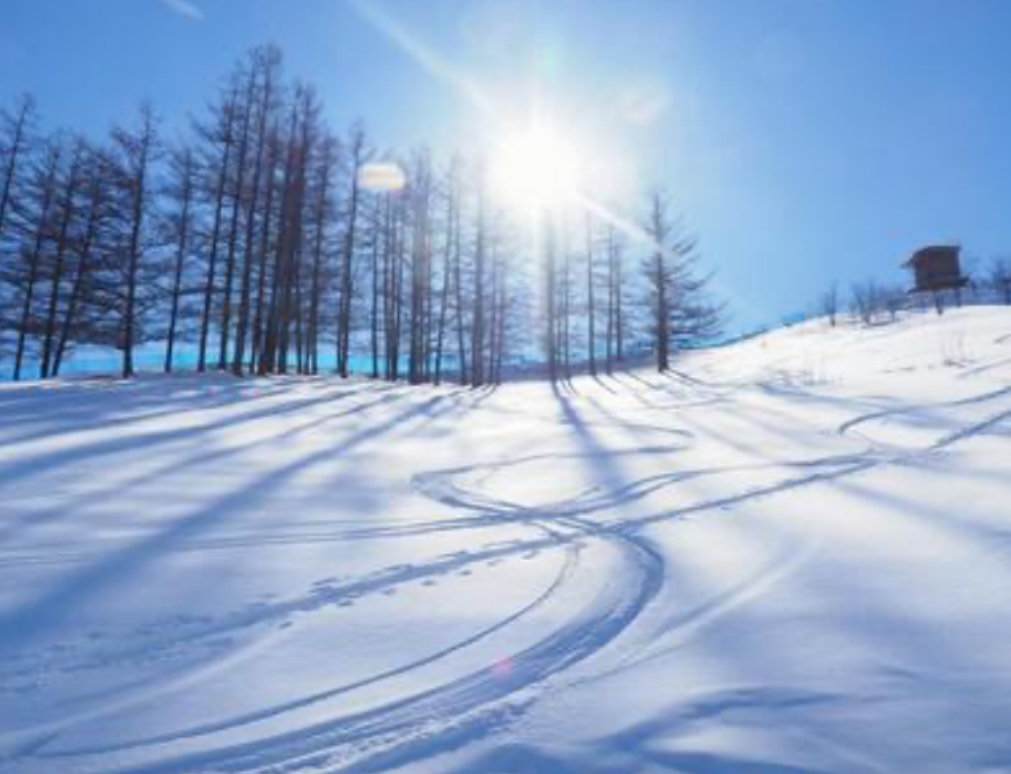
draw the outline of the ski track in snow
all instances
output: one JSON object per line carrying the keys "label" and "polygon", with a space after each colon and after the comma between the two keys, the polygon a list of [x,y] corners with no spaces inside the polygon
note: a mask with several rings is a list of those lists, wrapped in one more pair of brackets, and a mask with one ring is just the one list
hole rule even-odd
{"label": "ski track in snow", "polygon": [[[303,766],[318,762],[303,757],[321,756],[330,767],[348,746],[353,751],[367,741],[396,734],[397,747],[431,723],[430,718],[460,717],[483,709],[544,680],[600,650],[627,627],[659,590],[663,576],[663,558],[643,539],[609,532],[606,537],[625,567],[620,576],[630,581],[562,628],[508,659],[515,666],[507,677],[485,669],[408,700],[292,734],[286,734],[263,743],[210,752],[129,771],[186,771],[219,768],[243,770],[270,762]],[[419,661],[357,683],[336,688],[281,707],[266,709],[243,717],[158,738],[134,741],[129,747],[157,744],[217,732],[338,695],[429,664],[506,626],[547,601],[578,569],[578,543],[601,534],[594,525],[568,515],[558,518],[502,502],[490,507],[480,493],[472,496],[451,485],[452,478],[464,469],[424,476],[418,488],[432,498],[458,508],[480,511],[482,519],[466,519],[464,524],[432,523],[430,529],[472,528],[480,524],[491,529],[498,522],[520,519],[543,533],[540,537],[420,567],[402,568],[377,579],[350,584],[325,595],[329,601],[372,593],[385,587],[439,575],[472,564],[535,551],[565,548],[570,556],[553,585],[530,605],[485,631]],[[82,748],[62,752],[52,760],[118,752],[125,747],[98,750]],[[258,613],[257,618],[286,616],[295,610],[289,602]],[[24,751],[48,759],[43,747],[55,737],[45,732],[41,744],[32,744]]]}
{"label": "ski track in snow", "polygon": [[[495,496],[479,484],[489,475],[530,464],[598,463],[624,456],[667,455],[693,444],[696,434],[691,430],[623,420],[592,400],[595,419],[587,420],[573,408],[574,397],[559,395],[562,418],[582,440],[584,452],[546,451],[414,474],[411,484],[414,490],[454,514],[428,520],[275,535],[270,541],[408,539],[474,529],[489,538],[482,546],[415,565],[390,566],[371,575],[321,584],[302,596],[274,600],[215,619],[191,621],[156,638],[158,648],[190,647],[244,630],[270,628],[246,645],[252,652],[294,633],[277,627],[292,618],[408,584],[447,577],[476,565],[555,551],[563,557],[553,581],[536,597],[484,628],[431,653],[379,673],[245,713],[112,745],[53,747],[63,730],[200,681],[200,670],[111,699],[107,704],[14,734],[14,743],[0,735],[8,764],[44,770],[140,772],[257,771],[281,772],[320,768],[329,771],[376,771],[417,760],[461,738],[473,739],[515,721],[546,687],[564,679],[568,669],[594,658],[630,630],[666,584],[665,558],[648,537],[647,528],[850,476],[884,465],[906,464],[924,455],[935,455],[1011,419],[1011,387],[1001,387],[940,404],[905,404],[858,414],[837,425],[837,437],[865,442],[864,451],[738,465],[703,467],[628,480],[604,468],[598,484],[554,502],[531,505]],[[614,564],[613,582],[551,631],[508,657],[509,672],[485,668],[359,712],[256,737],[255,741],[218,744],[217,735],[260,723],[425,668],[516,625],[595,571],[584,558],[590,549],[605,553]],[[668,646],[631,655],[599,675],[609,674],[657,658],[699,628],[756,597],[806,559],[809,547],[800,546],[740,582],[719,598],[662,624]],[[772,480],[678,506],[625,518],[613,518],[613,513],[687,481],[720,481],[722,476],[751,471],[772,473]],[[750,400],[746,386],[704,381],[678,373],[693,394],[682,403],[638,395],[654,419],[670,409],[731,407],[731,400]],[[292,414],[348,397],[325,388],[320,395],[274,407],[280,389],[216,420],[220,425],[266,417],[279,410]],[[127,637],[122,647],[79,654],[68,652],[50,669],[85,670],[150,654],[151,643]],[[0,550],[0,572],[26,565],[86,563],[94,554],[62,550],[57,544],[36,555]],[[927,441],[910,448],[877,440],[873,431],[896,420],[919,420],[933,432]],[[348,409],[301,421],[279,434],[287,438],[397,398],[397,393],[380,391],[373,401],[354,399]],[[190,432],[187,426],[132,434],[97,444],[96,455],[114,454],[141,442],[169,442]],[[623,448],[598,442],[594,433],[603,429],[665,436],[665,443]],[[178,551],[226,549],[241,545],[242,537],[194,537],[179,544]],[[39,668],[30,656],[0,664],[0,688]],[[233,447],[211,450],[187,463],[196,466],[279,439],[273,434]],[[44,453],[13,464],[25,468],[59,465],[71,450]],[[54,392],[54,411],[80,417],[72,395]],[[495,543],[495,531],[505,525],[530,530],[530,537]],[[109,421],[78,424],[75,435],[99,434]],[[242,651],[230,653],[223,664],[211,660],[207,670],[232,667],[244,657]],[[3,446],[35,437],[30,429],[6,437]],[[172,747],[182,740],[198,746],[180,755]],[[978,374],[1002,364],[999,360],[965,372]],[[0,541],[20,525],[16,518],[5,525]],[[215,396],[207,396],[192,412],[214,405]],[[150,421],[170,414],[155,409],[143,418]],[[159,468],[134,481],[157,479]],[[137,417],[110,420],[128,427]],[[989,409],[981,416],[962,417],[980,408]]]}

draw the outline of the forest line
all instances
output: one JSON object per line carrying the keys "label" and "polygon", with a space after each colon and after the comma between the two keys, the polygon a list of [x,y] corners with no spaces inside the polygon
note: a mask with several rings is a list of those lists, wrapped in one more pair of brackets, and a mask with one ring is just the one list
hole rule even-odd
{"label": "forest line", "polygon": [[[538,358],[552,379],[564,378],[577,367],[611,371],[631,352],[652,352],[661,371],[679,349],[714,340],[721,332],[725,308],[712,300],[694,239],[682,232],[666,196],[657,190],[632,203],[647,239],[636,240],[589,210],[550,214],[533,228],[490,195],[483,160],[456,155],[440,165],[425,147],[403,154],[375,149],[360,121],[339,134],[325,123],[321,101],[311,86],[285,81],[280,50],[266,45],[253,50],[234,69],[203,115],[193,119],[184,140],[165,140],[153,107],[142,106],[133,127],[116,127],[99,143],[69,131],[42,132],[34,100],[26,95],[3,111],[0,138],[0,363],[13,379],[56,377],[75,349],[95,345],[120,351],[122,377],[134,376],[136,347],[153,341],[164,345],[163,371],[178,369],[183,346],[195,350],[195,370],[250,374],[321,373],[321,361],[333,362],[338,375],[349,376],[352,361],[367,362],[370,377],[437,383],[449,377],[474,386],[498,382],[511,360]],[[363,172],[381,164],[402,170],[403,187],[376,191]]]}

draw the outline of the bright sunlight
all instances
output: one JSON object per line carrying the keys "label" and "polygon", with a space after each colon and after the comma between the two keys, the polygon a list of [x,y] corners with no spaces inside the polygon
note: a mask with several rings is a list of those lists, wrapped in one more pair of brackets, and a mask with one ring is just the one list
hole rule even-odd
{"label": "bright sunlight", "polygon": [[542,124],[533,124],[523,129],[506,135],[492,151],[490,175],[492,191],[508,206],[522,212],[536,213],[560,208],[568,202],[584,180],[585,160],[574,140],[553,127]]}
{"label": "bright sunlight", "polygon": [[0,774],[487,772],[878,774],[893,772],[1011,774],[1011,138],[1011,0],[850,2],[763,0],[240,0],[0,0]]}

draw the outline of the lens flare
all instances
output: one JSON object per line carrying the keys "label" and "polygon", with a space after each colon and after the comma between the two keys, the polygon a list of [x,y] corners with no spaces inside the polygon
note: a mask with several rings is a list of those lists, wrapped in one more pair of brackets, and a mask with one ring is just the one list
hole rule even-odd
{"label": "lens flare", "polygon": [[361,187],[366,190],[381,192],[393,192],[403,189],[406,184],[406,176],[403,170],[398,164],[390,162],[374,162],[363,165],[358,171],[358,182]]}

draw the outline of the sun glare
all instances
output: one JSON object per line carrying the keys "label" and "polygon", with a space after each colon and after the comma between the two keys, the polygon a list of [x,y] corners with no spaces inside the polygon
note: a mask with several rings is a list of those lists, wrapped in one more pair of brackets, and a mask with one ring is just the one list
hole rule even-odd
{"label": "sun glare", "polygon": [[583,165],[580,153],[573,141],[551,127],[533,126],[504,137],[493,151],[491,160],[490,179],[493,191],[503,203],[519,211],[532,213],[561,208],[570,201],[581,183]]}

